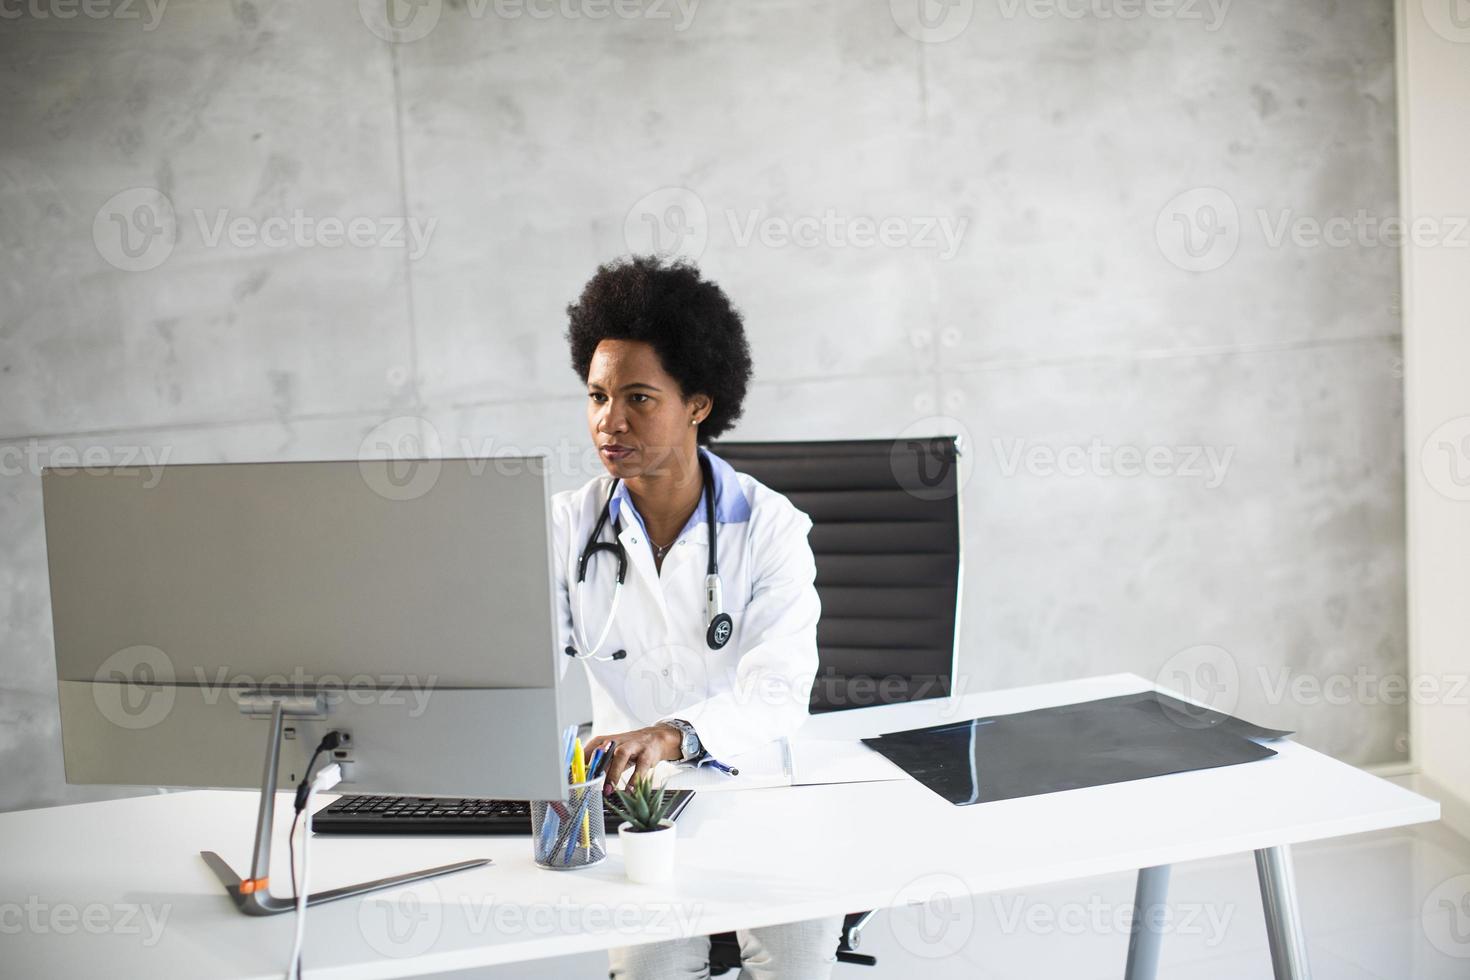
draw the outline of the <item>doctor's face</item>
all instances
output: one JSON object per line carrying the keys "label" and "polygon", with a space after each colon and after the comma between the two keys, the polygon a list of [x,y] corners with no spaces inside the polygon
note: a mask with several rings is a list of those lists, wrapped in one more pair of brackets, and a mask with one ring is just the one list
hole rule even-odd
{"label": "doctor's face", "polygon": [[653,346],[640,341],[604,340],[599,344],[591,360],[587,379],[589,432],[610,475],[626,480],[649,476],[697,474],[697,427],[690,422],[708,415],[710,400],[701,394],[686,399],[677,381],[666,372]]}

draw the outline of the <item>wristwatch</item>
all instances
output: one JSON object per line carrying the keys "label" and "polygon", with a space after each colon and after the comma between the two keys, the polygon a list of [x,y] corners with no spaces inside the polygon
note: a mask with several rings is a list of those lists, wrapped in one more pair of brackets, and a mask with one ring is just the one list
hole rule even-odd
{"label": "wristwatch", "polygon": [[691,724],[683,719],[672,718],[663,720],[660,724],[671,726],[680,731],[682,735],[681,750],[681,761],[691,761],[703,755],[703,752],[699,737]]}

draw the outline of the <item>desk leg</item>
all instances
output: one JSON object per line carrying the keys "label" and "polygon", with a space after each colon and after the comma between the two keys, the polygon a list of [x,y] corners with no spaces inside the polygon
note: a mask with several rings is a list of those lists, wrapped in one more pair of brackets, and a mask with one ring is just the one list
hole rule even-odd
{"label": "desk leg", "polygon": [[1168,865],[1142,868],[1138,871],[1133,918],[1133,930],[1130,939],[1125,970],[1125,980],[1152,980],[1156,977],[1162,937],[1160,929],[1149,928],[1149,924],[1163,922],[1163,915],[1151,911],[1166,904],[1170,869]]}
{"label": "desk leg", "polygon": [[1274,976],[1278,980],[1310,980],[1310,970],[1301,925],[1289,848],[1285,845],[1254,851],[1264,910]]}

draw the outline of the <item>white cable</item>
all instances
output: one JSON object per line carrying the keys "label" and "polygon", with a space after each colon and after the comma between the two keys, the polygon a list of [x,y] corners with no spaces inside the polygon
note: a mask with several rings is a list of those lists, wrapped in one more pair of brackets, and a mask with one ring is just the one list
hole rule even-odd
{"label": "white cable", "polygon": [[292,880],[296,893],[296,925],[293,945],[285,980],[299,980],[298,966],[304,939],[305,921],[308,893],[308,852],[312,831],[312,798],[318,792],[324,792],[336,786],[342,778],[340,764],[333,762],[319,771],[309,784],[303,808],[301,851],[299,864],[300,876],[299,882]]}

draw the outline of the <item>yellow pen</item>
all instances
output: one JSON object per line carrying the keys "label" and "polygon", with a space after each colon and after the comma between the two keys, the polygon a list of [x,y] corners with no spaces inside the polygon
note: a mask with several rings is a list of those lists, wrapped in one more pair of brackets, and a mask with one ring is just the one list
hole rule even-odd
{"label": "yellow pen", "polygon": [[[582,744],[579,738],[575,738],[572,765],[572,775],[574,783],[580,784],[586,781],[586,770]],[[584,807],[582,819],[582,841],[584,848],[590,847],[590,821]]]}

